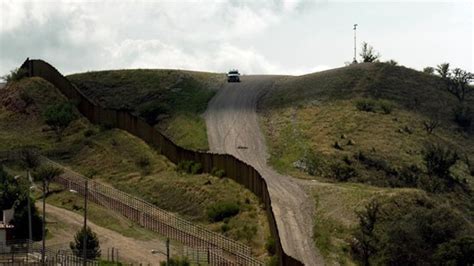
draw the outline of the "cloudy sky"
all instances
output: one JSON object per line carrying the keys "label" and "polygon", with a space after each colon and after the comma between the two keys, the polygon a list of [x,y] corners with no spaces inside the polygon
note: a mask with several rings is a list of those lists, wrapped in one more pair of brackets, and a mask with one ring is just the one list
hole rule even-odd
{"label": "cloudy sky", "polygon": [[91,70],[137,68],[171,68],[223,72],[235,67],[248,74],[269,73],[302,74],[342,66],[353,58],[353,24],[358,23],[358,43],[366,41],[382,54],[382,60],[394,59],[403,65],[418,69],[444,62],[474,72],[474,19],[474,6],[472,1],[446,1],[442,2],[414,1],[383,2],[379,1],[358,2],[354,1],[230,1],[149,1],[36,1],[0,0],[0,76],[20,65],[26,57],[44,59],[66,74]]}

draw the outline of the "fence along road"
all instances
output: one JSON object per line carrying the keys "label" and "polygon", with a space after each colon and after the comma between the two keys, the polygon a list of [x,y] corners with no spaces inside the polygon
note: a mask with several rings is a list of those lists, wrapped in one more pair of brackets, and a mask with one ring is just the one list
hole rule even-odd
{"label": "fence along road", "polygon": [[[280,237],[273,210],[266,181],[254,167],[231,155],[227,154],[220,154],[188,150],[177,145],[170,140],[153,127],[148,124],[142,119],[127,112],[129,111],[108,109],[102,107],[87,97],[52,66],[46,62],[41,60],[31,60],[27,59],[21,66],[22,69],[26,69],[29,76],[36,76],[41,77],[48,81],[58,88],[65,96],[75,103],[79,111],[93,123],[101,124],[122,129],[142,139],[152,146],[174,163],[178,163],[184,160],[192,160],[201,163],[204,172],[210,172],[215,168],[224,170],[227,177],[231,178],[251,191],[262,200],[265,208],[272,236],[275,240],[276,250],[279,260],[280,265],[302,265],[304,264],[286,253],[282,248]],[[211,243],[221,248],[228,253],[243,260],[247,260],[251,261],[247,255],[242,255],[239,250],[230,250],[220,246],[220,242]],[[241,263],[247,265],[252,263]]]}

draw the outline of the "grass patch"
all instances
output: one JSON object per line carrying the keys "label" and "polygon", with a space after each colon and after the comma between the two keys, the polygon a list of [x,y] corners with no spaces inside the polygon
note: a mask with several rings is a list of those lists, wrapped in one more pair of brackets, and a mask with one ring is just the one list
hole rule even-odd
{"label": "grass patch", "polygon": [[150,124],[155,125],[176,143],[187,148],[198,150],[208,150],[205,122],[200,115],[205,111],[208,102],[214,95],[225,79],[222,74],[173,70],[139,70],[125,70],[90,72],[67,76],[79,89],[92,99],[96,100],[103,106],[114,109],[126,109],[146,119]]}

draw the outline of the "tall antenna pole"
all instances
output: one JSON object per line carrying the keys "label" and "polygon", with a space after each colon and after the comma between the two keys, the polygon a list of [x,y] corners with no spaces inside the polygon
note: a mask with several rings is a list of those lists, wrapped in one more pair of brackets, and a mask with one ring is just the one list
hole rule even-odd
{"label": "tall antenna pole", "polygon": [[357,63],[356,56],[356,31],[358,24],[354,24],[354,29],[353,27],[354,33],[354,54],[353,63]]}

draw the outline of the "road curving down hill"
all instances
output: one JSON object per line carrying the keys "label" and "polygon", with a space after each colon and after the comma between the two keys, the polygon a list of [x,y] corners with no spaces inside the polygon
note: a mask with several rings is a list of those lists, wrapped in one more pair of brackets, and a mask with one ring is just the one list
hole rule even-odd
{"label": "road curving down hill", "polygon": [[262,93],[272,88],[274,82],[282,77],[276,76],[254,75],[250,76],[243,76],[240,83],[227,83],[209,103],[205,115],[210,151],[218,153],[227,153],[233,155],[256,168],[267,182],[281,240],[285,252],[301,261],[306,265],[320,265],[324,264],[322,257],[316,249],[313,239],[313,201],[305,191],[299,182],[291,177],[282,175],[273,170],[267,163],[268,155],[264,137],[260,130],[257,112],[257,102]]}

